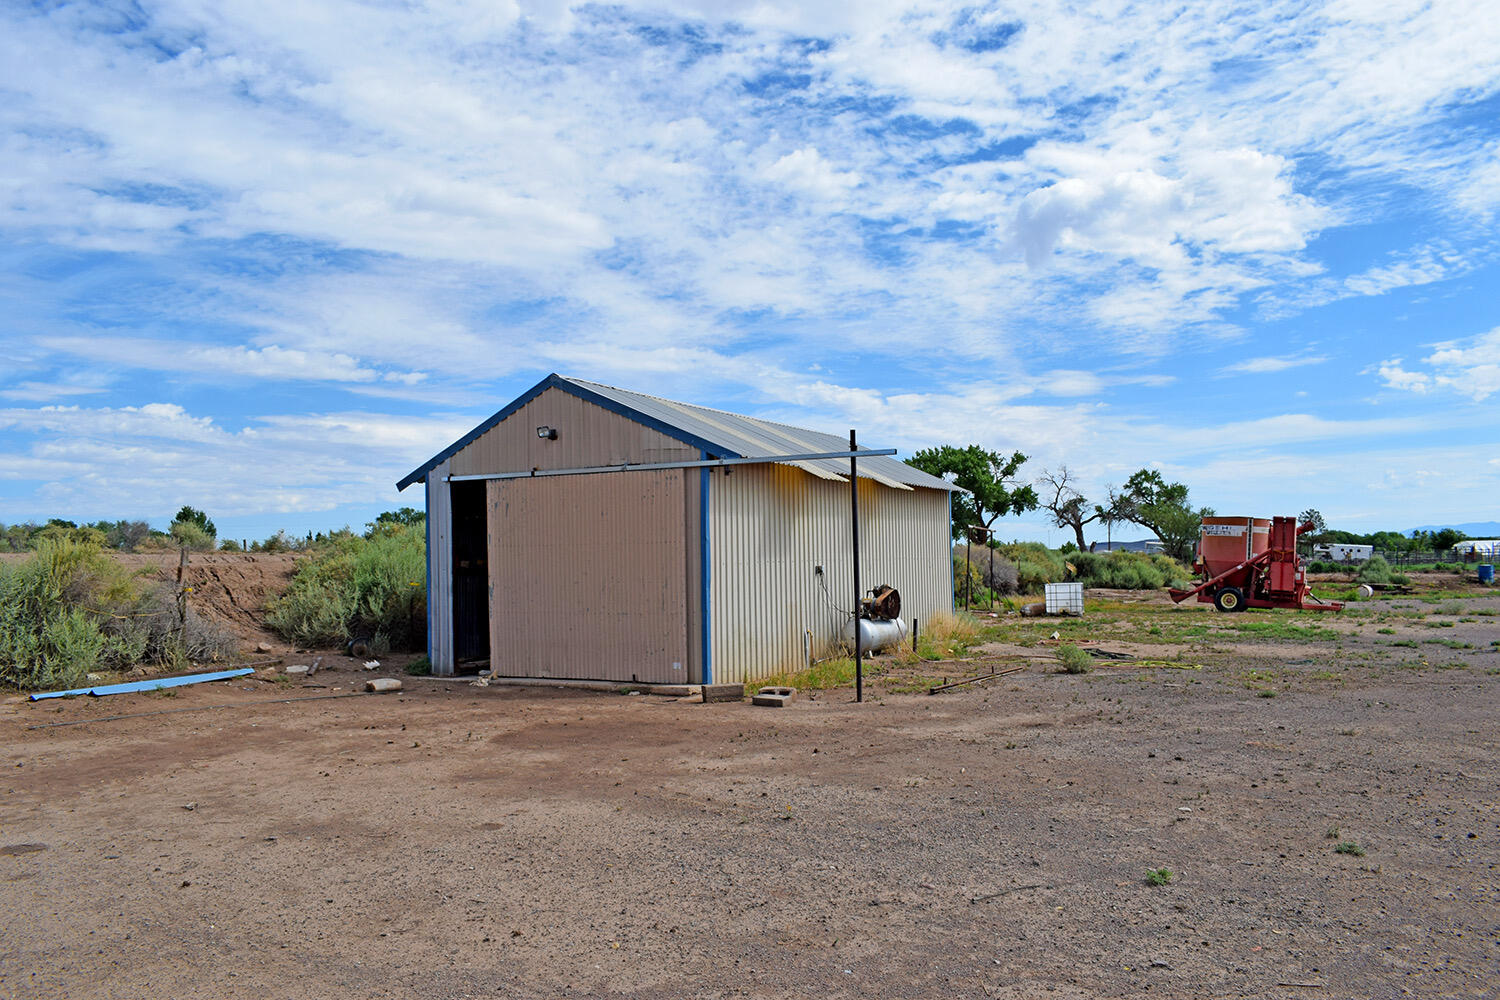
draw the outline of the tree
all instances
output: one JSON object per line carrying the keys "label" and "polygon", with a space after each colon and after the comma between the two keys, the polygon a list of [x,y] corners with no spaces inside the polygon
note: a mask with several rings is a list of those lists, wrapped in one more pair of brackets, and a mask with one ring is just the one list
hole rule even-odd
{"label": "tree", "polygon": [[1075,532],[1077,549],[1084,551],[1087,547],[1083,529],[1085,525],[1100,519],[1104,516],[1104,509],[1096,504],[1090,513],[1088,501],[1075,487],[1072,475],[1066,465],[1060,465],[1056,472],[1045,470],[1036,483],[1040,492],[1039,506],[1051,515],[1054,525],[1060,528],[1070,528]]}
{"label": "tree", "polygon": [[374,524],[391,523],[397,523],[409,526],[416,525],[426,520],[426,512],[407,506],[394,511],[385,511],[376,516]]}
{"label": "tree", "polygon": [[961,448],[945,445],[919,451],[908,462],[911,466],[952,482],[968,493],[953,493],[953,536],[958,539],[974,527],[988,530],[1000,516],[1037,509],[1038,499],[1031,485],[1018,485],[1014,480],[1020,467],[1028,458],[1018,450],[1007,458],[996,452],[987,451],[976,445]]}
{"label": "tree", "polygon": [[190,523],[196,526],[202,533],[210,538],[217,538],[217,528],[204,512],[185,504],[175,516],[169,531],[175,534],[177,525]]}
{"label": "tree", "polygon": [[1107,543],[1112,551],[1112,530],[1114,525],[1126,521],[1123,511],[1124,507],[1121,493],[1111,484],[1106,486],[1106,501],[1103,505],[1095,504],[1095,515],[1098,522],[1106,527],[1107,535]]}
{"label": "tree", "polygon": [[398,533],[409,528],[420,528],[425,525],[426,517],[425,511],[410,507],[403,507],[394,511],[386,511],[378,514],[373,522],[367,523],[366,537]]}
{"label": "tree", "polygon": [[1121,518],[1153,531],[1161,541],[1167,555],[1184,562],[1190,561],[1203,517],[1212,516],[1214,510],[1205,507],[1195,511],[1188,503],[1188,487],[1182,484],[1166,482],[1158,471],[1141,469],[1129,478],[1119,494],[1119,511]]}
{"label": "tree", "polygon": [[1301,513],[1298,518],[1299,526],[1310,522],[1313,527],[1309,532],[1300,538],[1306,553],[1310,553],[1312,545],[1321,544],[1327,541],[1328,530],[1326,522],[1320,512],[1314,508],[1309,508]]}
{"label": "tree", "polygon": [[104,546],[109,549],[126,552],[133,552],[150,534],[148,522],[127,520],[111,521],[101,520],[88,526],[103,531],[105,537]]}
{"label": "tree", "polygon": [[1465,540],[1469,537],[1460,530],[1452,528],[1444,528],[1431,533],[1431,545],[1434,553],[1442,553],[1452,549],[1460,542]]}

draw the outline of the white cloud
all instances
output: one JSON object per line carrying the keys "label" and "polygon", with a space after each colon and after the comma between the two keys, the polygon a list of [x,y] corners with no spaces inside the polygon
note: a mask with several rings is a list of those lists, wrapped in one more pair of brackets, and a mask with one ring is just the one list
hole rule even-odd
{"label": "white cloud", "polygon": [[[233,431],[208,416],[196,416],[177,404],[150,403],[139,406],[88,408],[69,406],[0,409],[0,431],[30,445],[8,448],[0,458],[0,481],[40,481],[37,493],[55,512],[68,511],[70,517],[120,517],[126,511],[163,517],[185,502],[228,516],[326,510],[354,502],[398,502],[394,481],[471,427],[479,415],[415,418],[363,413],[264,415]],[[316,470],[316,476],[290,477],[287,469]],[[17,506],[0,500],[0,508]]]}
{"label": "white cloud", "polygon": [[861,183],[857,172],[836,170],[815,148],[805,147],[785,155],[760,171],[764,179],[828,200],[840,199],[847,191]]}
{"label": "white cloud", "polygon": [[27,380],[7,389],[0,390],[0,396],[20,401],[35,402],[45,402],[77,395],[91,395],[107,391],[104,386],[70,384],[66,383],[47,383]]}
{"label": "white cloud", "polygon": [[1289,292],[1278,292],[1262,300],[1263,311],[1269,319],[1285,318],[1300,311],[1359,296],[1378,296],[1397,289],[1425,285],[1462,276],[1482,263],[1489,250],[1481,247],[1466,254],[1445,243],[1429,243],[1392,255],[1389,261],[1340,278],[1318,276]]}
{"label": "white cloud", "polygon": [[[369,382],[381,377],[381,373],[360,364],[357,359],[341,353],[313,352],[270,345],[262,348],[156,340],[142,338],[50,337],[40,341],[52,349],[100,361],[150,370],[267,379]],[[395,373],[390,377],[405,382],[420,380],[420,373]]]}
{"label": "white cloud", "polygon": [[1389,388],[1423,394],[1442,388],[1467,396],[1476,402],[1481,402],[1500,391],[1500,326],[1469,339],[1436,343],[1434,352],[1421,360],[1430,371],[1412,371],[1404,368],[1402,359],[1396,358],[1379,364],[1375,370]]}
{"label": "white cloud", "polygon": [[1220,375],[1243,374],[1267,374],[1276,373],[1298,367],[1325,363],[1331,359],[1325,355],[1305,355],[1303,356],[1269,356],[1250,358],[1228,365],[1220,369]]}
{"label": "white cloud", "polygon": [[[1336,17],[1283,2],[1253,13],[1213,3],[1191,11],[1062,9],[1034,2],[1002,13],[953,5],[861,4],[857,13],[774,4],[666,4],[658,10],[697,19],[702,50],[667,26],[657,42],[642,46],[635,22],[662,18],[626,8],[571,11],[561,2],[431,10],[234,2],[153,8],[136,32],[165,44],[134,46],[69,11],[11,16],[7,64],[66,68],[12,76],[10,223],[62,242],[144,250],[272,232],[410,260],[497,269],[546,284],[546,294],[589,307],[597,283],[624,279],[671,324],[683,307],[712,316],[725,308],[826,314],[879,293],[900,311],[924,308],[922,289],[957,271],[980,296],[1055,320],[1048,285],[1076,278],[1065,299],[1097,319],[1174,337],[1201,323],[1211,327],[1245,290],[1296,275],[1307,238],[1332,220],[1329,209],[1296,185],[1292,157],[1310,150],[1337,160],[1346,141],[1358,157],[1416,169],[1400,131],[1436,105],[1487,87],[1482,26],[1461,46],[1440,31],[1442,10],[1344,7]],[[973,241],[931,253],[905,235],[902,281],[868,259],[858,222],[766,202],[765,183],[878,220],[904,217],[918,233],[946,218],[975,223]],[[764,72],[803,76],[796,105],[754,101],[738,83]],[[1008,161],[929,164],[1025,135],[1043,139]],[[1431,51],[1453,60],[1435,73],[1401,73],[1400,95],[1364,67],[1429,61]],[[1038,275],[996,270],[996,257],[1078,255]],[[983,310],[963,308],[957,343],[991,352]],[[1449,149],[1452,170],[1490,162],[1462,143]],[[607,250],[633,258],[631,271],[601,270],[593,255]],[[1015,24],[994,47],[963,48],[1004,22]],[[794,39],[817,36],[829,44],[800,54]],[[1330,65],[1358,80],[1329,88]],[[1373,95],[1383,99],[1378,123],[1367,114]],[[488,46],[495,58],[472,59],[470,46]],[[360,356],[348,339],[331,350]]]}
{"label": "white cloud", "polygon": [[1403,362],[1401,358],[1395,358],[1377,365],[1377,372],[1384,381],[1387,387],[1419,393],[1427,392],[1431,384],[1431,378],[1424,373],[1408,371],[1402,367]]}
{"label": "white cloud", "polygon": [[1424,359],[1424,363],[1433,366],[1439,373],[1434,378],[1435,383],[1469,396],[1476,401],[1481,401],[1500,391],[1500,326],[1467,341],[1449,341],[1435,345],[1436,351]]}

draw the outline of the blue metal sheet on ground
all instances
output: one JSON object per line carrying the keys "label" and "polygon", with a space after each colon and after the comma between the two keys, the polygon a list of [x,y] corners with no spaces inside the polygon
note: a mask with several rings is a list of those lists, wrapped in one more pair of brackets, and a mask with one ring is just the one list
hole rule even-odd
{"label": "blue metal sheet on ground", "polygon": [[28,698],[32,701],[82,695],[103,696],[124,693],[140,692],[234,678],[253,673],[253,668],[238,669],[109,685],[104,685],[53,692],[35,693]]}

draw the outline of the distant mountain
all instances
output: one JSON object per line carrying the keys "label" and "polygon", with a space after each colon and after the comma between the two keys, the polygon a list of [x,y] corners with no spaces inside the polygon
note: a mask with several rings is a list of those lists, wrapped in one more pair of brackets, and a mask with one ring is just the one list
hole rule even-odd
{"label": "distant mountain", "polygon": [[1471,538],[1500,538],[1500,521],[1489,521],[1487,522],[1474,522],[1458,524],[1424,526],[1411,530],[1422,531],[1437,531],[1446,528],[1452,528],[1462,532]]}

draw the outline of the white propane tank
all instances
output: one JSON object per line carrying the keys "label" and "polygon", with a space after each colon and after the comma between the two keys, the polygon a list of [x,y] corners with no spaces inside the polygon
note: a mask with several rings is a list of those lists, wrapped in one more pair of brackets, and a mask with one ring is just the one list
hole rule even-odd
{"label": "white propane tank", "polygon": [[[859,619],[860,639],[863,650],[867,652],[881,649],[898,644],[909,635],[909,627],[903,619],[883,620]],[[842,639],[852,647],[854,643],[854,620],[845,623],[842,632]]]}

